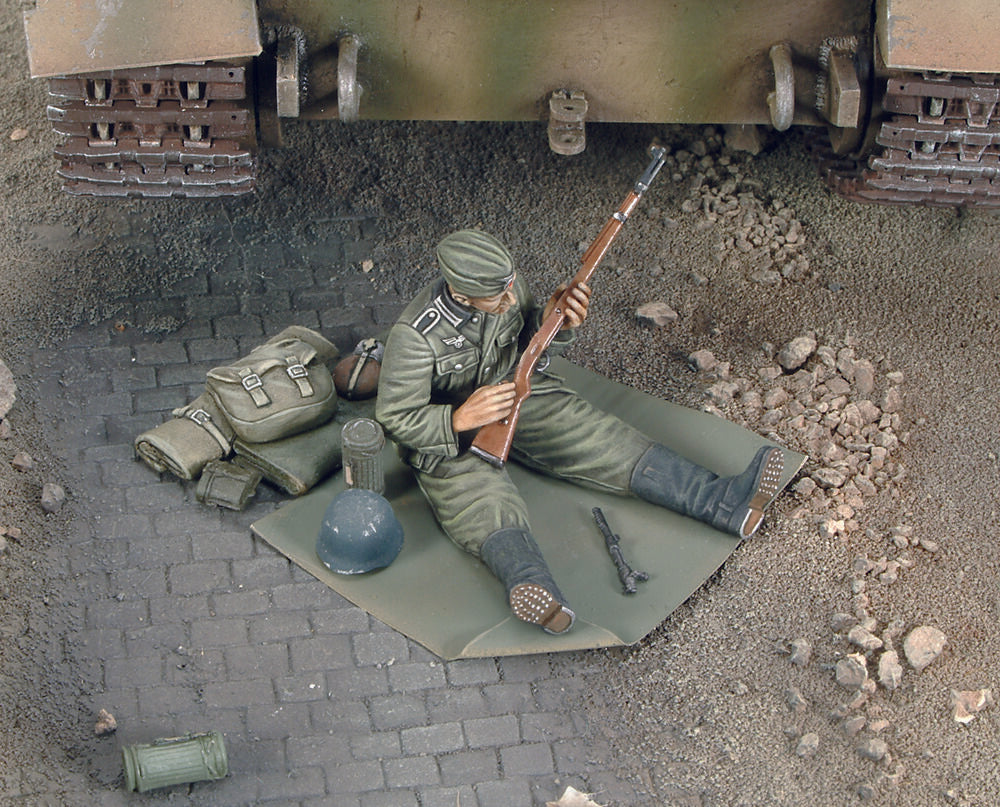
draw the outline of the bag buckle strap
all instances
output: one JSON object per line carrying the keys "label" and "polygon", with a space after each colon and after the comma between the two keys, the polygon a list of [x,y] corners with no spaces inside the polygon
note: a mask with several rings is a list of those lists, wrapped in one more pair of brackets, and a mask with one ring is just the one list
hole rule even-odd
{"label": "bag buckle strap", "polygon": [[187,412],[186,417],[191,420],[210,434],[219,444],[225,453],[228,453],[231,448],[229,442],[213,421],[210,413],[203,409],[197,408]]}
{"label": "bag buckle strap", "polygon": [[239,372],[241,383],[243,387],[251,397],[255,405],[259,408],[265,407],[272,402],[263,389],[263,382],[259,375],[249,368],[241,368]]}
{"label": "bag buckle strap", "polygon": [[287,356],[285,360],[287,365],[286,371],[289,377],[295,382],[298,387],[301,397],[305,398],[310,397],[315,393],[309,380],[307,368],[295,356]]}

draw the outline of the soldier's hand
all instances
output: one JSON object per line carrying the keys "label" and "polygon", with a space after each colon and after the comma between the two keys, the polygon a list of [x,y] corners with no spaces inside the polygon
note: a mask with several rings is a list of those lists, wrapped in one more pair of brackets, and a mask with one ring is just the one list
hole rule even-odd
{"label": "soldier's hand", "polygon": [[[580,284],[575,287],[567,298],[565,308],[565,319],[561,329],[578,328],[585,320],[588,312],[591,289],[587,284]],[[560,297],[568,286],[564,283],[557,288],[547,303],[543,312],[543,319],[547,317],[554,309]]]}
{"label": "soldier's hand", "polygon": [[512,381],[499,384],[481,387],[474,391],[465,402],[452,411],[452,426],[456,433],[478,428],[497,421],[507,416],[511,411],[515,397],[515,385]]}

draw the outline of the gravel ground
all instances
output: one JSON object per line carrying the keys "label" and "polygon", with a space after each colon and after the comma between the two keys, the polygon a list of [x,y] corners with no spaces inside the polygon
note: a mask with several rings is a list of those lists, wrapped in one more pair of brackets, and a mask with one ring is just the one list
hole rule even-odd
{"label": "gravel ground", "polygon": [[[557,662],[587,675],[579,706],[589,719],[592,741],[611,744],[622,774],[643,787],[655,803],[678,805],[822,804],[985,805],[1000,803],[1000,713],[988,697],[965,696],[965,712],[955,710],[955,694],[995,688],[1000,667],[997,488],[1000,414],[995,391],[1000,223],[993,214],[860,206],[833,197],[819,184],[798,133],[771,141],[758,157],[728,151],[718,130],[700,127],[592,126],[586,154],[566,160],[549,154],[540,125],[290,125],[287,150],[261,156],[261,192],[251,199],[222,202],[103,202],[65,198],[54,180],[43,83],[28,79],[19,13],[8,6],[0,14],[0,66],[9,98],[0,113],[0,357],[14,373],[19,395],[0,435],[1,526],[8,551],[0,556],[0,630],[4,637],[0,760],[55,773],[87,767],[78,702],[87,683],[61,656],[62,639],[73,629],[72,608],[60,608],[59,541],[85,513],[74,499],[55,517],[41,512],[38,478],[59,481],[63,459],[47,444],[43,405],[21,358],[25,344],[58,344],[77,324],[112,319],[131,294],[163,287],[236,259],[265,233],[297,238],[324,212],[370,214],[380,221],[371,254],[373,286],[387,298],[406,298],[433,274],[428,247],[449,229],[479,224],[506,240],[541,292],[572,274],[580,254],[645,164],[643,149],[654,135],[669,143],[673,158],[595,278],[595,307],[572,357],[618,381],[743,423],[810,455],[804,471],[764,528],[680,609],[636,647],[557,657]],[[922,670],[913,629],[938,628],[947,643]],[[779,350],[802,335],[815,340],[800,369]],[[636,308],[652,301],[668,306],[662,326],[636,319]],[[183,323],[154,318],[129,326],[167,332]],[[35,458],[32,475],[14,469],[19,451]],[[853,423],[846,407],[863,402],[861,420]]]}

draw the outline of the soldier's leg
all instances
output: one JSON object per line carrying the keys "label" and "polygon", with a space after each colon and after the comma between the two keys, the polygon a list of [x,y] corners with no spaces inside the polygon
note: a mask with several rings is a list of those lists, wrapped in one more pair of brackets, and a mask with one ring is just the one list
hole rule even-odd
{"label": "soldier's leg", "polygon": [[572,626],[575,616],[555,582],[540,550],[531,534],[525,503],[505,470],[497,468],[466,452],[455,458],[443,461],[431,473],[416,472],[418,482],[446,534],[459,546],[480,558],[504,586],[512,612],[520,619],[535,624],[552,633],[563,633]]}
{"label": "soldier's leg", "polygon": [[710,524],[717,529],[745,538],[753,534],[762,521],[764,507],[777,491],[783,466],[783,457],[779,448],[762,447],[745,471],[735,477],[721,477],[660,444],[655,443],[616,417],[598,410],[570,390],[528,397],[522,408],[512,452],[517,459],[548,474],[593,487],[630,494]]}

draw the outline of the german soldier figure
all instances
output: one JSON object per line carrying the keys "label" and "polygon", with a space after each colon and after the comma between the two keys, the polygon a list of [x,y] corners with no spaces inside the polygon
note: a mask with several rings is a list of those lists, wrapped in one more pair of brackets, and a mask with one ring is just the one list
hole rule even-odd
{"label": "german soldier figure", "polygon": [[[410,467],[444,531],[459,546],[480,558],[504,585],[514,616],[558,634],[571,628],[575,616],[557,586],[532,534],[524,501],[505,470],[482,460],[467,450],[479,428],[507,416],[514,398],[514,384],[508,379],[522,349],[553,306],[561,288],[542,310],[536,305],[508,250],[495,238],[478,230],[461,230],[442,239],[435,252],[442,277],[419,293],[389,332],[379,384],[375,415]],[[654,442],[632,426],[593,407],[540,365],[531,381],[531,393],[522,404],[511,450],[512,458],[533,469],[587,487],[640,497],[742,538],[750,537],[761,524],[764,506],[777,491],[783,464],[781,449],[763,446],[745,471],[735,477],[721,477]],[[567,298],[565,324],[549,349],[564,350],[587,315],[590,289],[582,284]]]}

